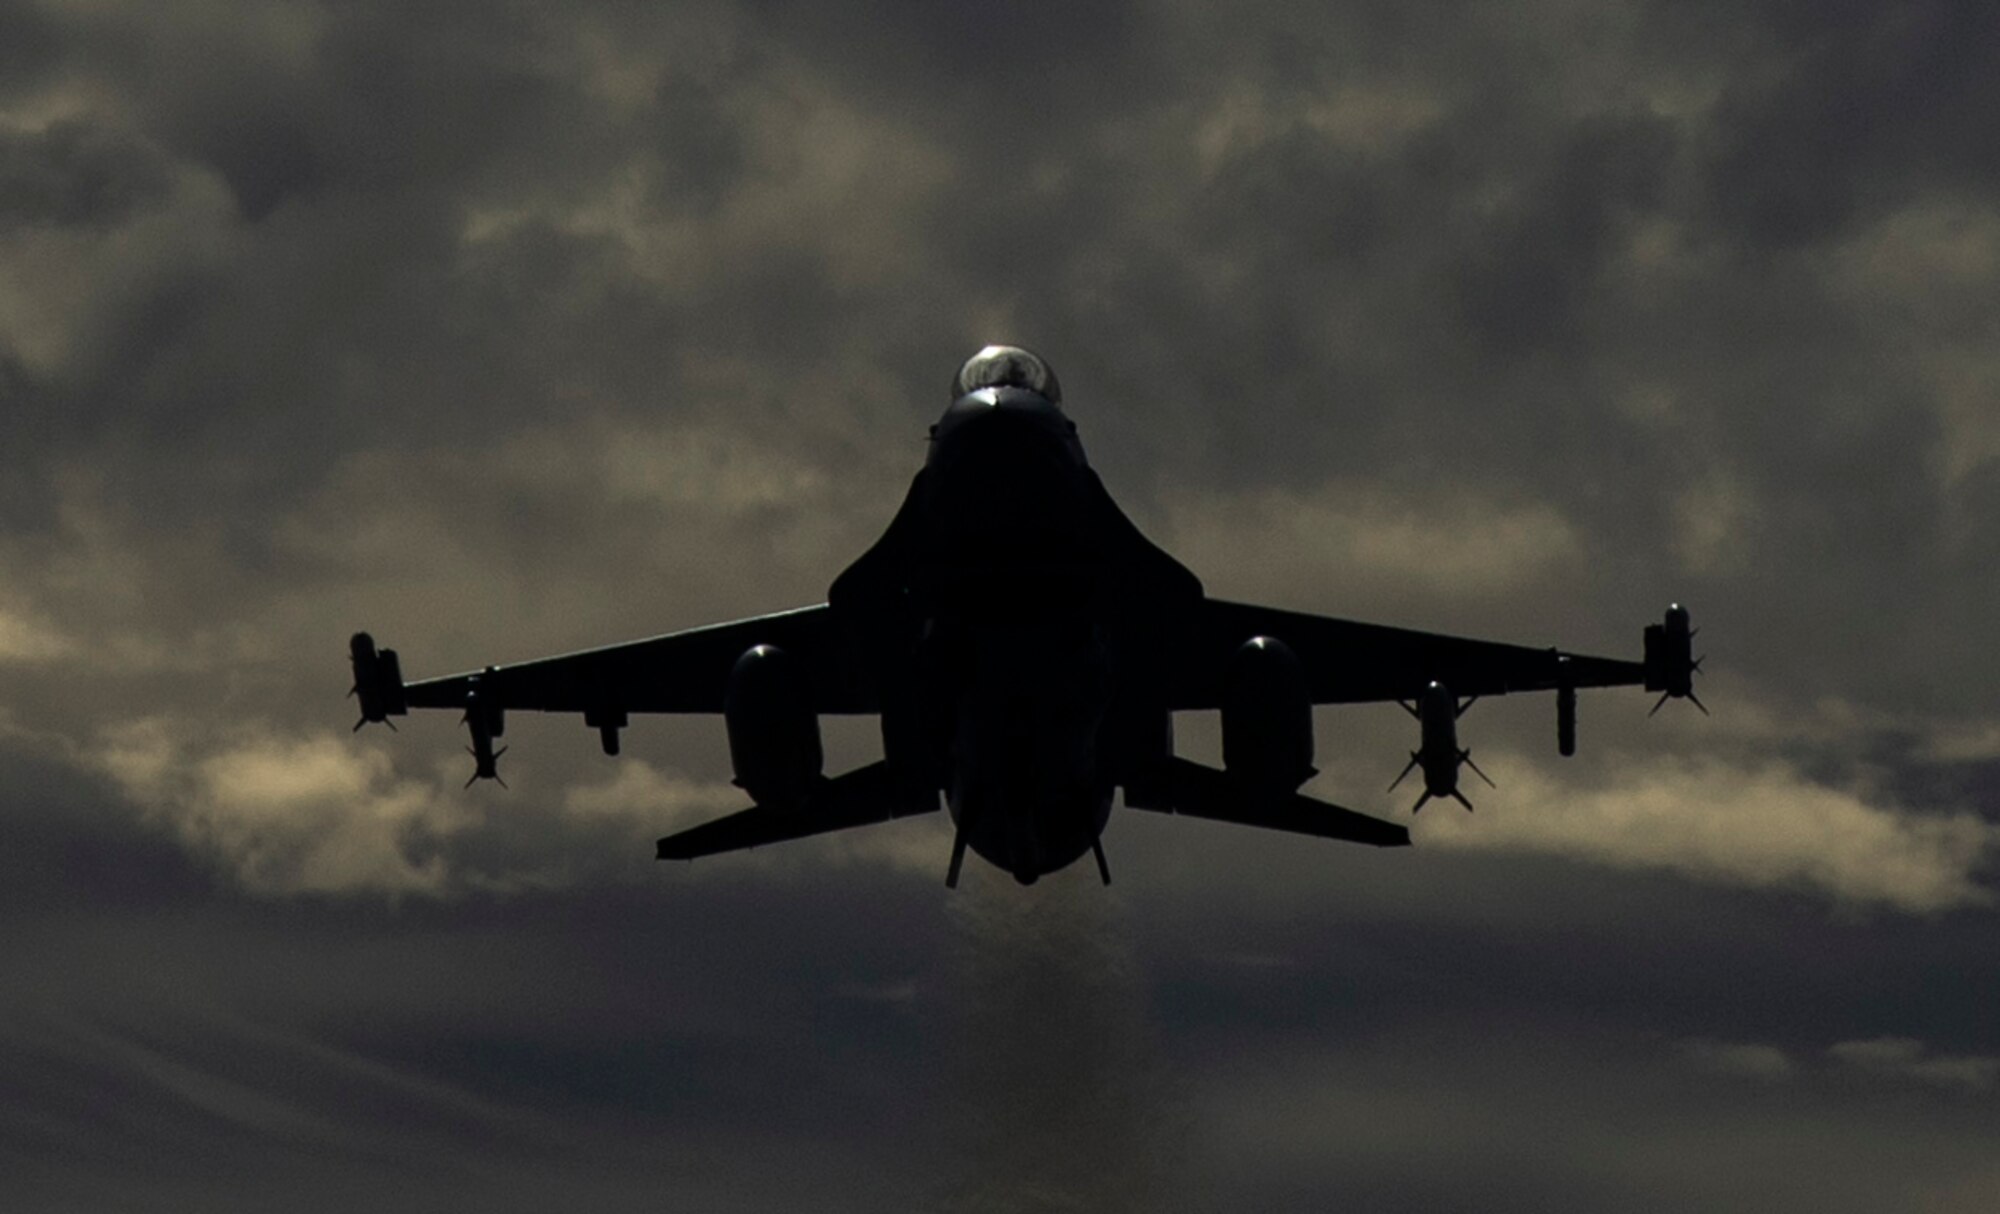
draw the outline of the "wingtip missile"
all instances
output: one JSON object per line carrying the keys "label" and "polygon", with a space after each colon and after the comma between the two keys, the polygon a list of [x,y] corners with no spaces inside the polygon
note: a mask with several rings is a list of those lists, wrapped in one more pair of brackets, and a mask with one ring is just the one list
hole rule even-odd
{"label": "wingtip missile", "polygon": [[1693,677],[1701,672],[1706,655],[1698,658],[1692,655],[1691,640],[1700,630],[1691,626],[1690,612],[1679,603],[1673,603],[1665,612],[1661,623],[1647,626],[1644,632],[1644,685],[1647,690],[1663,693],[1648,715],[1654,715],[1670,699],[1688,699],[1705,715],[1711,715],[1693,691]]}
{"label": "wingtip missile", "polygon": [[354,680],[348,696],[359,700],[360,717],[354,729],[370,723],[393,724],[387,719],[393,715],[403,715],[408,711],[398,655],[394,649],[378,649],[369,633],[357,632],[350,640],[350,660]]}

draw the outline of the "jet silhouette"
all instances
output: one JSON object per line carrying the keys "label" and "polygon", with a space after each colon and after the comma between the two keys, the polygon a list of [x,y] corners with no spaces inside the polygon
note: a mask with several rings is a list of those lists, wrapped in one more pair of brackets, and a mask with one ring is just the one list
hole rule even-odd
{"label": "jet silhouette", "polygon": [[[883,536],[832,582],[827,603],[569,654],[404,684],[397,655],[359,633],[350,645],[362,725],[423,708],[462,711],[478,778],[494,780],[508,711],[578,712],[613,756],[632,713],[721,713],[736,777],[752,807],[659,840],[660,859],[688,859],[936,811],[942,798],[956,825],[945,881],[955,887],[968,849],[1026,884],[1091,854],[1105,883],[1110,881],[1101,838],[1119,788],[1127,806],[1382,846],[1407,845],[1405,827],[1299,794],[1314,771],[1313,705],[1400,701],[1421,723],[1421,745],[1405,771],[1423,769],[1424,796],[1458,799],[1457,773],[1471,758],[1457,743],[1456,720],[1474,698],[1527,691],[1556,691],[1560,752],[1574,753],[1577,689],[1637,685],[1671,698],[1692,698],[1691,625],[1678,604],[1645,630],[1643,661],[1627,661],[1421,632],[1213,599],[1193,573],[1145,538],[1114,503],[1088,462],[1049,364],[1020,347],[987,346],[962,365],[922,466]],[[884,758],[830,778],[825,775],[818,720],[823,714],[878,714]],[[1212,769],[1174,755],[1172,713],[1220,709],[1224,766]]]}

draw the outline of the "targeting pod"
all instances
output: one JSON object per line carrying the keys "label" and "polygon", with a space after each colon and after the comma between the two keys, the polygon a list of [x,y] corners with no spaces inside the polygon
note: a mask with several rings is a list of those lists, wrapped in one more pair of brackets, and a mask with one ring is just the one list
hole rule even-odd
{"label": "targeting pod", "polygon": [[1692,680],[1703,659],[1692,657],[1691,643],[1698,630],[1690,627],[1690,615],[1684,607],[1677,603],[1669,606],[1661,624],[1647,626],[1644,635],[1644,666],[1646,690],[1663,693],[1651,712],[1656,712],[1669,698],[1687,698],[1707,716],[1708,711],[1692,690]]}
{"label": "targeting pod", "polygon": [[396,651],[388,649],[377,650],[371,636],[362,631],[353,635],[350,642],[350,657],[355,681],[349,695],[359,700],[361,716],[353,728],[357,731],[367,723],[384,723],[394,727],[387,717],[408,713],[399,661]]}

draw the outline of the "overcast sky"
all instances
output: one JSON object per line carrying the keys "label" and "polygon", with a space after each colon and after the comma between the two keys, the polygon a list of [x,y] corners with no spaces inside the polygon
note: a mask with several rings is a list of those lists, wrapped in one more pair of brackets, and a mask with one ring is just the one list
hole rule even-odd
{"label": "overcast sky", "polygon": [[[1372,3],[1231,9],[1191,3],[283,3],[0,0],[0,1205],[19,1210],[600,1209],[1989,1211],[2000,1206],[2000,647],[2000,10],[1988,3]],[[471,764],[447,713],[351,736],[345,637],[369,628],[416,678],[814,602],[898,505],[959,361],[989,340],[1030,345],[1056,366],[1091,458],[1132,517],[1223,597],[1622,657],[1670,600],[1693,608],[1712,718],[1629,691],[1585,693],[1580,756],[1557,759],[1550,699],[1481,702],[1460,728],[1497,788],[1414,819],[1415,848],[1385,853],[1153,815],[1114,814],[1109,891],[1084,864],[1026,890],[979,862],[949,895],[940,817],[684,866],[656,866],[652,838],[737,806],[719,721],[637,721],[616,762],[571,718],[510,721],[509,789],[459,787]],[[1391,706],[1321,711],[1317,795],[1408,822],[1410,721]],[[870,721],[828,723],[836,766],[878,753]],[[1214,721],[1182,719],[1182,751],[1213,757]]]}

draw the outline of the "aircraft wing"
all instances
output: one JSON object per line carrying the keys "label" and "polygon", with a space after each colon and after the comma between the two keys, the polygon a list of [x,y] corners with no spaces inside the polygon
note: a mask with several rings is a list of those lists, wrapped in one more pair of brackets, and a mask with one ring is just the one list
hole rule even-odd
{"label": "aircraft wing", "polygon": [[1316,704],[1360,703],[1414,699],[1434,679],[1458,696],[1491,696],[1513,692],[1647,684],[1645,663],[1564,653],[1552,648],[1538,648],[1417,631],[1213,599],[1203,599],[1194,618],[1192,643],[1182,655],[1172,679],[1171,708],[1208,709],[1219,707],[1231,660],[1239,646],[1254,636],[1271,636],[1291,647],[1303,666],[1311,701]]}
{"label": "aircraft wing", "polygon": [[1132,807],[1382,847],[1408,846],[1411,840],[1406,827],[1294,792],[1248,790],[1223,771],[1176,757],[1168,760],[1159,799],[1135,804],[1128,795],[1127,804]]}
{"label": "aircraft wing", "polygon": [[751,848],[936,811],[939,807],[937,789],[916,791],[896,783],[885,761],[879,761],[821,782],[802,805],[792,809],[780,809],[756,806],[704,823],[659,840],[657,854],[660,859],[691,860],[698,857]]}
{"label": "aircraft wing", "polygon": [[879,710],[877,689],[844,630],[837,626],[827,605],[818,605],[619,644],[409,683],[401,688],[402,705],[413,708],[462,709],[475,686],[487,708],[597,714],[721,712],[730,673],[740,655],[753,646],[767,643],[787,651],[805,673],[814,710],[821,713],[867,713]]}

